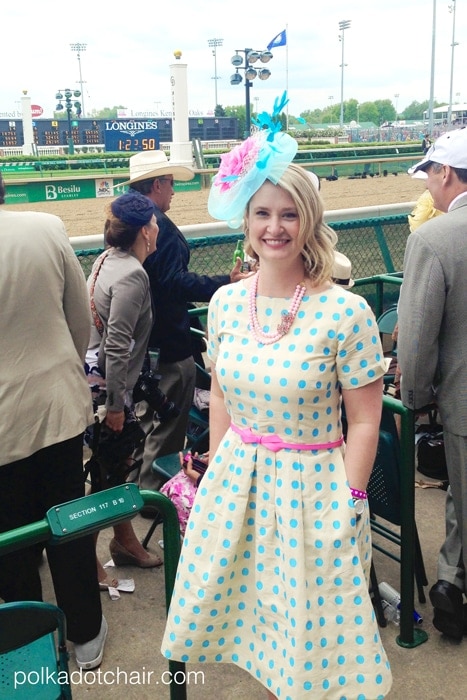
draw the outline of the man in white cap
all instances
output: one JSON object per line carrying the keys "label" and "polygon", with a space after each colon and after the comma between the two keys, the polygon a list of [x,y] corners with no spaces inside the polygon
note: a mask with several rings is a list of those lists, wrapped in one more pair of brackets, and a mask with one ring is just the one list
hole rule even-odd
{"label": "man in white cap", "polygon": [[[208,302],[215,291],[221,286],[248,276],[240,272],[241,261],[237,262],[229,275],[210,276],[197,274],[188,270],[190,255],[188,243],[182,233],[167,215],[174,192],[174,180],[189,181],[194,177],[194,171],[190,167],[169,162],[163,150],[141,151],[130,158],[130,180],[124,183],[151,199],[159,228],[156,252],[149,256],[144,264],[150,280],[154,309],[154,323],[149,342],[149,348],[159,348],[160,354],[159,372],[161,376],[159,388],[180,410],[180,415],[161,422],[145,401],[137,405],[138,416],[147,435],[139,478],[139,487],[146,489],[157,489],[161,484],[152,471],[152,462],[156,457],[180,451],[184,446],[189,411],[193,400],[196,373],[188,309],[191,302]],[[146,507],[141,514],[151,517],[151,508]]]}
{"label": "man in white cap", "polygon": [[410,169],[408,173],[425,172],[428,189],[433,197],[434,206],[447,214],[429,220],[414,231],[408,238],[404,262],[404,275],[399,304],[398,358],[402,374],[401,396],[404,404],[415,411],[436,402],[444,428],[444,438],[450,486],[446,503],[446,539],[441,549],[438,562],[438,580],[430,590],[430,598],[434,608],[433,624],[438,630],[451,637],[461,639],[466,629],[463,617],[463,597],[466,592],[467,544],[467,263],[467,129],[458,129],[446,133],[437,140],[422,160]]}

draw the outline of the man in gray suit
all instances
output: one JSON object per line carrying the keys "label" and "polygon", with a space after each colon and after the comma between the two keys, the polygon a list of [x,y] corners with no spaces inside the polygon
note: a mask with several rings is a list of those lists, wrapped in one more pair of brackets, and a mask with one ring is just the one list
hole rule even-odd
{"label": "man in gray suit", "polygon": [[467,536],[467,128],[449,131],[439,138],[426,154],[408,173],[423,172],[436,208],[447,213],[425,223],[409,236],[404,261],[404,277],[399,304],[398,358],[402,373],[402,401],[414,411],[432,403],[437,403],[443,425],[450,487],[446,505],[446,539],[441,549],[438,564],[438,580],[429,592],[434,609],[433,624],[438,630],[451,637],[461,639],[464,633],[463,596],[466,592]]}

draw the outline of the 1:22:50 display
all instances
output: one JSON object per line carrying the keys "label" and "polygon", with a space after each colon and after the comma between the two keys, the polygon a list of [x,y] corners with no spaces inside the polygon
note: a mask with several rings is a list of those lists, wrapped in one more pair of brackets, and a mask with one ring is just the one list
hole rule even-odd
{"label": "1:22:50 display", "polygon": [[156,140],[153,138],[145,138],[141,139],[134,139],[118,140],[118,150],[121,151],[154,150],[157,148],[156,144]]}

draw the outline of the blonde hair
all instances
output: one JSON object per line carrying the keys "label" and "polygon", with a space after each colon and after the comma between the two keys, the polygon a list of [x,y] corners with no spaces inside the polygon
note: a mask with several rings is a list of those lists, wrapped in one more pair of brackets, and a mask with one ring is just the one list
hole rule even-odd
{"label": "blonde hair", "polygon": [[[298,240],[302,248],[302,255],[306,274],[315,284],[321,284],[331,279],[334,260],[334,248],[337,242],[337,235],[323,220],[324,209],[321,197],[304,169],[296,164],[290,164],[276,184],[291,196],[298,213],[300,223]],[[245,253],[258,261],[258,256],[252,247],[248,235],[248,215],[251,198],[245,210],[243,223],[245,235]]]}

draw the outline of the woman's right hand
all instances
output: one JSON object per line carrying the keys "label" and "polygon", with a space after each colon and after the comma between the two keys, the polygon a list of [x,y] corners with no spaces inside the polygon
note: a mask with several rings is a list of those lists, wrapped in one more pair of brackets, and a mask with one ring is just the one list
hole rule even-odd
{"label": "woman's right hand", "polygon": [[120,433],[123,429],[125,419],[125,415],[124,411],[113,411],[107,410],[106,416],[104,421],[107,427],[111,430],[115,432]]}

